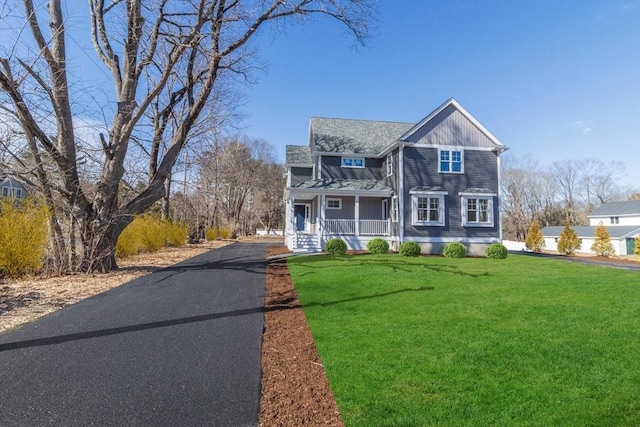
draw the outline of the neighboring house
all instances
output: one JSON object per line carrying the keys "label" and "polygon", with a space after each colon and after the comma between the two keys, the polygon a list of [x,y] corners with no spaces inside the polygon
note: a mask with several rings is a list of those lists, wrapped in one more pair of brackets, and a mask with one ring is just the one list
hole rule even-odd
{"label": "neighboring house", "polygon": [[0,197],[25,198],[27,194],[26,186],[19,181],[13,178],[5,176],[0,176]]}
{"label": "neighboring house", "polygon": [[483,254],[487,245],[501,240],[499,155],[508,149],[454,100],[450,99],[418,123],[402,123],[313,117],[310,121],[308,146],[287,146],[286,161],[287,172],[286,201],[286,245],[294,251],[320,251],[331,237],[344,239],[350,249],[364,249],[371,238],[384,237],[396,250],[404,241],[414,241],[420,244],[424,253],[440,253],[447,242],[462,242],[471,254]]}
{"label": "neighboring house", "polygon": [[[632,255],[634,248],[634,239],[640,235],[640,201],[626,201],[624,202],[614,202],[606,203],[597,208],[588,216],[590,224],[589,226],[577,226],[573,227],[581,241],[580,253],[591,253],[590,249],[595,240],[595,227],[601,223],[607,227],[616,255]],[[549,226],[541,230],[545,240],[545,249],[556,251],[559,237],[564,227],[558,226]]]}

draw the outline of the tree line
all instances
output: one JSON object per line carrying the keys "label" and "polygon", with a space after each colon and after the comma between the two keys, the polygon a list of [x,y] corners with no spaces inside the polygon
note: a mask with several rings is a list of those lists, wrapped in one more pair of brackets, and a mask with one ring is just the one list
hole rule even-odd
{"label": "tree line", "polygon": [[505,239],[525,241],[528,229],[535,219],[542,226],[589,225],[587,216],[597,207],[607,202],[630,200],[640,200],[640,189],[621,186],[616,181],[616,177],[624,174],[625,166],[619,162],[606,162],[591,158],[556,161],[547,166],[543,166],[535,159],[529,156],[517,157],[507,153],[501,160],[501,168],[503,235]]}
{"label": "tree line", "polygon": [[195,158],[193,175],[184,174],[184,186],[172,195],[170,213],[173,220],[189,224],[191,239],[204,238],[206,229],[219,230],[223,228],[229,230],[230,237],[243,236],[253,234],[257,228],[263,228],[269,231],[284,226],[284,209],[283,194],[286,181],[284,167],[275,160],[272,146],[263,140],[241,137],[235,137],[219,140],[211,140]]}

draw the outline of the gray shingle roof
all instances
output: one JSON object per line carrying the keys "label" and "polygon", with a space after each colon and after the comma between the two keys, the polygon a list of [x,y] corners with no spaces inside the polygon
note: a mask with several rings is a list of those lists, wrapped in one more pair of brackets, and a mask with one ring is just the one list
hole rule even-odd
{"label": "gray shingle roof", "polygon": [[[640,232],[640,226],[635,225],[627,226],[621,226],[613,226],[607,227],[609,234],[612,239],[617,239],[635,232]],[[578,236],[582,238],[594,238],[596,226],[574,226],[572,227]],[[542,228],[541,232],[546,237],[559,237],[565,227],[562,226],[550,226]]]}
{"label": "gray shingle roof", "polygon": [[313,163],[311,154],[310,147],[306,146],[286,145],[286,165],[312,165]]}
{"label": "gray shingle roof", "polygon": [[407,123],[388,122],[312,117],[310,121],[310,127],[315,150],[321,152],[344,153],[372,155],[377,155],[394,142],[415,125]]}
{"label": "gray shingle roof", "polygon": [[612,202],[606,203],[599,207],[594,210],[589,216],[604,216],[627,215],[634,215],[632,214],[640,215],[640,201],[624,201],[620,202]]}
{"label": "gray shingle roof", "polygon": [[415,186],[417,187],[412,187],[409,192],[426,192],[433,191],[431,192],[441,191],[445,191],[442,187],[436,186]]}
{"label": "gray shingle roof", "polygon": [[345,180],[327,179],[321,179],[317,180],[312,180],[304,182],[290,188],[310,189],[337,190],[354,190],[358,191],[362,190],[371,191],[387,191],[391,192],[392,188],[390,186],[386,185],[384,181],[372,180],[365,180],[349,179]]}

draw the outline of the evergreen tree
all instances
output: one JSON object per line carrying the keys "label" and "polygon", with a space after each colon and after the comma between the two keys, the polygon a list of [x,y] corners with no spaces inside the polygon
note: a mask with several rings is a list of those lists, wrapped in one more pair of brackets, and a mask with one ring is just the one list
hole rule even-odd
{"label": "evergreen tree", "polygon": [[538,219],[534,219],[530,226],[526,236],[525,247],[530,250],[534,252],[540,252],[545,246],[544,237],[540,230],[540,226],[537,220]]}
{"label": "evergreen tree", "polygon": [[595,233],[595,240],[591,247],[591,251],[595,253],[600,256],[610,257],[615,255],[615,251],[613,246],[610,240],[610,236],[606,227],[601,223],[596,226]]}
{"label": "evergreen tree", "polygon": [[567,222],[559,238],[558,245],[558,252],[565,255],[572,255],[581,248],[581,243],[579,238],[575,230],[571,227],[569,223]]}

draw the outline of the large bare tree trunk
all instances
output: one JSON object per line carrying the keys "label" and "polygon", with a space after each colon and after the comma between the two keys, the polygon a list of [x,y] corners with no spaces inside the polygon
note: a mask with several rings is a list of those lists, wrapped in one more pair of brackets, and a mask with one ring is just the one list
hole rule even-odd
{"label": "large bare tree trunk", "polygon": [[[119,1],[89,0],[91,37],[96,54],[110,73],[113,84],[113,108],[103,108],[114,112],[108,119],[108,134],[101,135],[102,150],[101,173],[89,192],[80,182],[68,78],[62,0],[49,0],[46,5],[50,14],[46,24],[40,23],[34,0],[23,0],[26,20],[35,44],[36,57],[25,60],[21,58],[0,58],[0,89],[14,109],[13,113],[25,131],[30,133],[38,144],[36,151],[42,150],[54,166],[51,173],[56,177],[48,182],[53,195],[64,202],[80,226],[83,246],[82,268],[87,271],[108,271],[116,268],[115,247],[119,234],[135,215],[142,213],[163,197],[166,183],[178,157],[196,128],[203,110],[218,86],[221,76],[228,73],[246,74],[253,66],[246,44],[266,22],[318,14],[335,18],[352,31],[359,42],[366,36],[366,19],[371,11],[366,0],[271,0],[260,2],[244,0],[197,0],[187,1],[151,0],[125,0]],[[133,200],[121,201],[119,194],[131,141],[145,139],[150,125],[155,130],[143,150],[150,158],[148,183]],[[55,134],[37,120],[45,110],[55,119]],[[14,78],[13,69],[21,70],[22,75]],[[161,156],[159,147],[162,142],[164,149]],[[15,40],[16,46],[25,41]]]}

